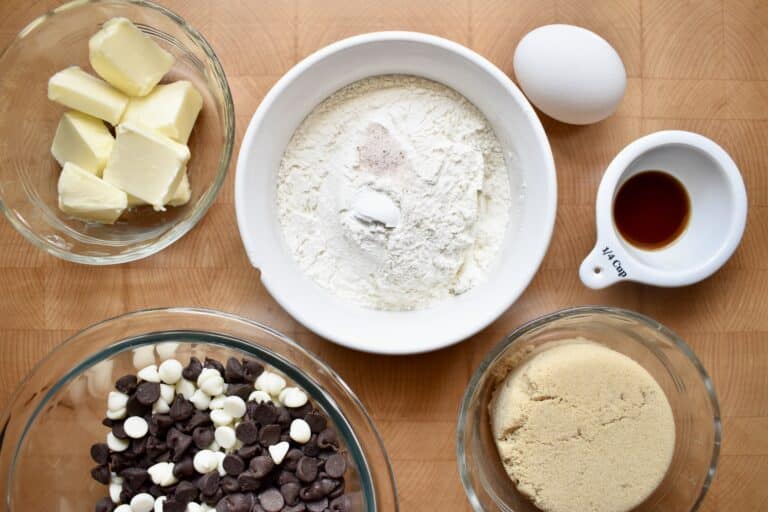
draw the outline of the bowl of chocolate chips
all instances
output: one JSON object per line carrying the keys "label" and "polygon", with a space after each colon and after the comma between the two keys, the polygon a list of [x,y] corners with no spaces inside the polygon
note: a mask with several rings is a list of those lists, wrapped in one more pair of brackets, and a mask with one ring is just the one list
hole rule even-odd
{"label": "bowl of chocolate chips", "polygon": [[174,308],[139,311],[98,323],[72,336],[38,364],[22,382],[0,417],[0,511],[103,512],[362,512],[399,510],[392,468],[378,432],[357,397],[332,369],[292,340],[263,325],[236,316],[210,310]]}

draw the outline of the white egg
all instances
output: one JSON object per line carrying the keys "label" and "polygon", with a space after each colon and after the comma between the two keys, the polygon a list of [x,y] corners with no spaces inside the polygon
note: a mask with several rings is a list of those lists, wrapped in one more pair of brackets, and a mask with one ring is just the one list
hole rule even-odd
{"label": "white egg", "polygon": [[622,99],[626,88],[626,72],[620,56],[608,42],[593,32],[577,26],[557,24],[540,27],[525,35],[516,48],[514,56],[514,71],[519,85],[530,101],[544,113],[562,122],[581,125],[601,121],[613,113]]}

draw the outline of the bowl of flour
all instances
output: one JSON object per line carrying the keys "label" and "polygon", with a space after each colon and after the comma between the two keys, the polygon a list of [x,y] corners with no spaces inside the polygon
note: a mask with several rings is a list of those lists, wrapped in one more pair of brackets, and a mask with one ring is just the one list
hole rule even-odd
{"label": "bowl of flour", "polygon": [[438,37],[406,32],[381,32],[344,39],[316,52],[292,68],[267,94],[250,122],[239,154],[235,189],[238,226],[247,254],[269,292],[295,319],[322,336],[351,348],[380,353],[401,354],[434,350],[465,339],[491,323],[518,299],[539,267],[551,238],[556,208],[556,184],[554,164],[546,136],[531,106],[509,78],[484,58],[462,46]]}

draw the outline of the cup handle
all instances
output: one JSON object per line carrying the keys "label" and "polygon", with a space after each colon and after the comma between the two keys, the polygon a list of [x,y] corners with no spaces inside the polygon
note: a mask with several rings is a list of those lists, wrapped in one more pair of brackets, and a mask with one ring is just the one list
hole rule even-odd
{"label": "cup handle", "polygon": [[621,246],[615,241],[604,242],[598,238],[597,244],[581,264],[579,271],[580,280],[588,287],[594,289],[602,289],[623,280],[633,280],[631,270],[627,267],[629,259]]}

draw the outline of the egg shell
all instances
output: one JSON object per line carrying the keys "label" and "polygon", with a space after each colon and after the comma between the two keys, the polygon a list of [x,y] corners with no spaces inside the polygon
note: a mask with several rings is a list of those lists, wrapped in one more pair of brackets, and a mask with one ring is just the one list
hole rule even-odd
{"label": "egg shell", "polygon": [[531,102],[548,116],[566,123],[580,125],[594,123],[605,119],[615,111],[622,99],[626,88],[626,73],[622,60],[615,50],[605,39],[586,29],[572,25],[555,24],[540,27],[528,33],[520,42],[515,50],[513,66],[516,78],[521,88]]}

